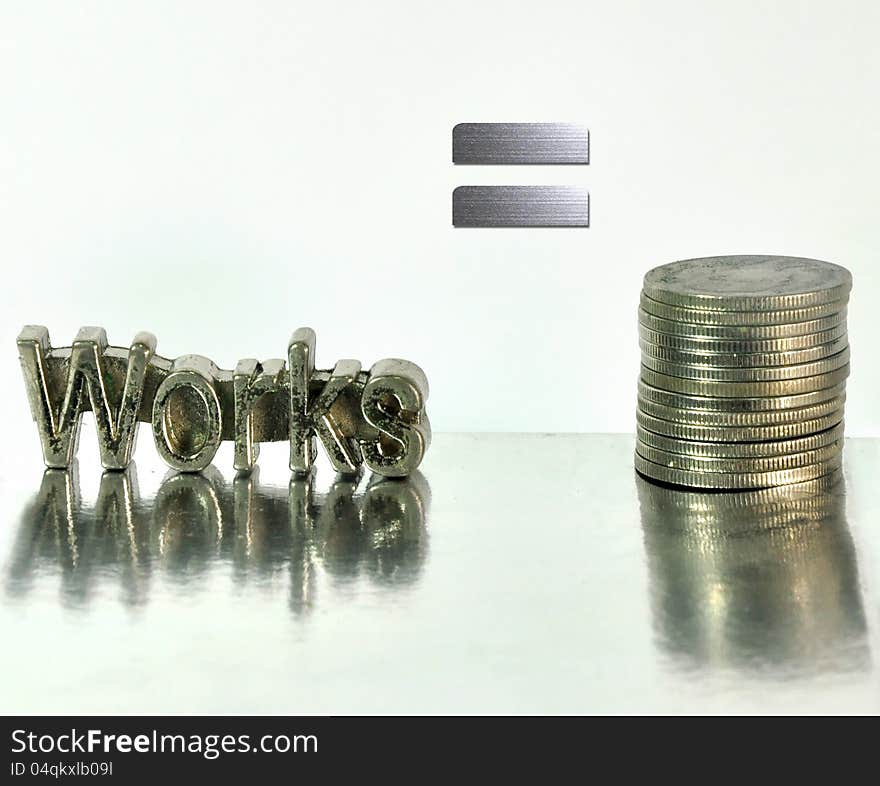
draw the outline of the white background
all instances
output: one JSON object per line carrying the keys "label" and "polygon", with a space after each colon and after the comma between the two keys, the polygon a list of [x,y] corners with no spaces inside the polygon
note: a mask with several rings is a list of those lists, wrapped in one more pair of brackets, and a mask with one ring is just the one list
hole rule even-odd
{"label": "white background", "polygon": [[[853,366],[847,406],[848,434],[877,436],[878,251],[880,247],[880,6],[873,2],[666,2],[226,3],[16,3],[0,1],[0,336],[4,418],[28,417],[13,341],[23,323],[47,324],[54,344],[68,345],[80,325],[104,325],[113,344],[125,345],[138,329],[154,331],[165,357],[196,351],[231,369],[240,357],[283,357],[290,331],[303,324],[317,329],[319,367],[350,356],[369,364],[383,356],[401,356],[422,364],[432,384],[429,409],[435,430],[633,431],[638,355],[635,312],[642,274],[650,267],[680,258],[727,253],[775,253],[826,258],[851,268],[855,281],[850,313]],[[455,168],[451,163],[451,128],[460,121],[580,121],[592,128],[592,163],[589,167]],[[592,194],[592,228],[585,230],[453,230],[450,193],[457,184],[584,183]]]}

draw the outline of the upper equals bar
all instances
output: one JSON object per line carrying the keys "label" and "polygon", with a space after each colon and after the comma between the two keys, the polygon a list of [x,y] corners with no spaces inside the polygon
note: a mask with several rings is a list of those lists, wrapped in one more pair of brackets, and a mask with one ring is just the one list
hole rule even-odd
{"label": "upper equals bar", "polygon": [[459,123],[453,129],[453,163],[469,165],[546,164],[589,164],[589,131],[584,125],[563,123]]}

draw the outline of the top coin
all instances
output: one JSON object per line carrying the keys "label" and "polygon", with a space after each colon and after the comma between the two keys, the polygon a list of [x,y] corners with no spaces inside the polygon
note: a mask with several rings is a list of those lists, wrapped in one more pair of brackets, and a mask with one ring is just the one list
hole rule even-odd
{"label": "top coin", "polygon": [[847,297],[852,285],[851,273],[839,265],[812,259],[781,256],[718,256],[678,261],[652,269],[644,277],[643,291],[649,298],[669,305],[725,311],[770,311],[780,309],[801,308],[824,304]]}

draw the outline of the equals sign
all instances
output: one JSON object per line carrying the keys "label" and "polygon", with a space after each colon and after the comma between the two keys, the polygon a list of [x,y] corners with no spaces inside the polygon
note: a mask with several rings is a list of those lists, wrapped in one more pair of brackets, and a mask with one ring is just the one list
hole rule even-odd
{"label": "equals sign", "polygon": [[[589,130],[582,125],[558,123],[460,123],[453,128],[453,163],[468,165],[520,165],[589,164]],[[461,186],[453,191],[453,226],[458,227],[589,227],[589,193],[585,187],[541,185],[537,186]]]}

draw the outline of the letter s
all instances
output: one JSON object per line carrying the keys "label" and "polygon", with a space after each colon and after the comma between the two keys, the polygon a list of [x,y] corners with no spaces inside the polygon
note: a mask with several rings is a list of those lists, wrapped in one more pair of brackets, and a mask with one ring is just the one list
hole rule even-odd
{"label": "letter s", "polygon": [[25,731],[21,729],[17,729],[12,732],[12,736],[13,742],[18,744],[22,747],[17,748],[13,747],[12,753],[20,753],[26,751],[27,747],[25,742],[23,738],[16,737],[19,735],[25,735]]}
{"label": "letter s", "polygon": [[380,432],[376,439],[364,441],[362,447],[364,461],[371,471],[387,477],[400,477],[408,475],[418,467],[430,442],[431,432],[425,406],[428,395],[428,384],[424,372],[416,365],[408,361],[396,359],[383,359],[373,365],[361,396],[361,409],[366,422]]}

